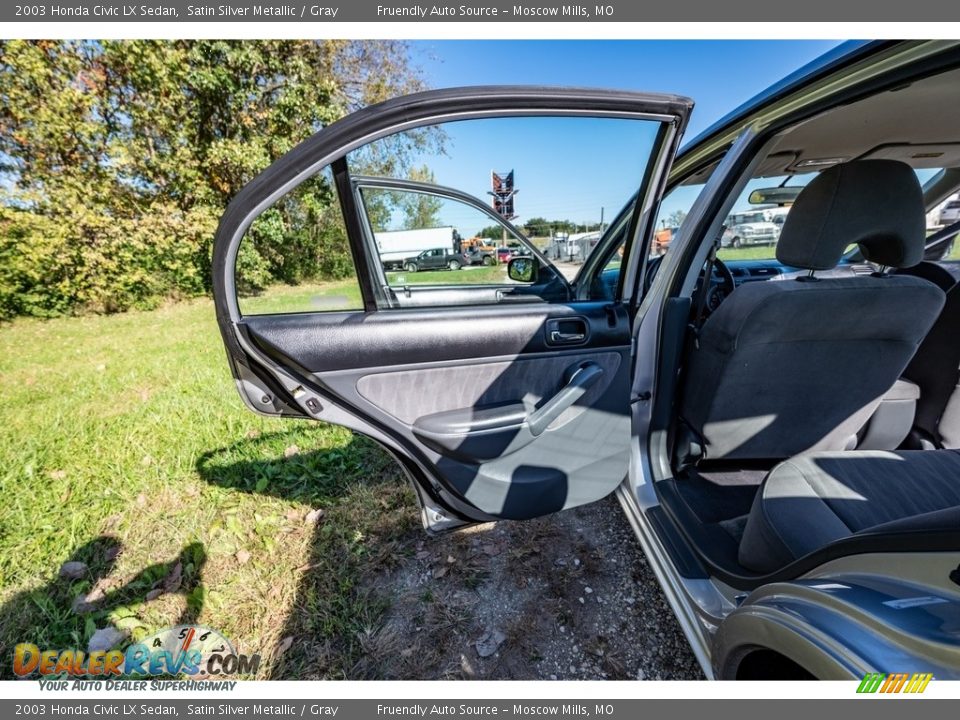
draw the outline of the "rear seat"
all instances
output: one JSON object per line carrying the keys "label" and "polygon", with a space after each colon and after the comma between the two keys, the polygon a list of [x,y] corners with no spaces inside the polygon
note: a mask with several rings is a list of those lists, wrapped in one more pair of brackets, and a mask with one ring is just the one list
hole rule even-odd
{"label": "rear seat", "polygon": [[771,572],[831,543],[860,533],[953,529],[960,530],[960,451],[949,450],[891,452],[879,451],[826,452],[805,454],[780,463],[765,478],[754,500],[739,548],[739,563],[747,568],[759,572]]}

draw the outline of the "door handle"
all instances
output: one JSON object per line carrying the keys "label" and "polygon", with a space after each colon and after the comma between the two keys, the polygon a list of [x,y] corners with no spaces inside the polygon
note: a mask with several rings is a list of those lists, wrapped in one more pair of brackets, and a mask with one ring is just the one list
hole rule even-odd
{"label": "door handle", "polygon": [[588,328],[587,321],[581,317],[573,317],[569,318],[556,318],[548,320],[546,326],[546,337],[549,345],[565,345],[582,344],[586,342],[588,334]]}
{"label": "door handle", "polygon": [[560,344],[581,342],[586,339],[585,333],[574,332],[572,333],[565,333],[558,330],[553,330],[550,335],[551,342],[555,344]]}
{"label": "door handle", "polygon": [[566,384],[541,407],[527,417],[528,428],[533,436],[539,436],[555,420],[566,410],[582,398],[585,393],[603,376],[604,370],[597,364],[593,362],[588,362],[583,364],[573,372]]}

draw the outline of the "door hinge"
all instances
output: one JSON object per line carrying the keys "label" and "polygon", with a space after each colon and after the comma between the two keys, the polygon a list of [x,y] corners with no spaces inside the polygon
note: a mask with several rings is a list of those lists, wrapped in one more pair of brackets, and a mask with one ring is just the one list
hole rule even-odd
{"label": "door hinge", "polygon": [[652,393],[649,391],[645,391],[638,394],[630,400],[633,402],[644,402],[649,401],[652,397]]}

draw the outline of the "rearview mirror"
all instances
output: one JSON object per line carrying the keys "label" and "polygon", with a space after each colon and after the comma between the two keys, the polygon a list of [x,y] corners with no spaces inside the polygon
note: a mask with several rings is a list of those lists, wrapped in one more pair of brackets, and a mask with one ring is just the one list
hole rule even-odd
{"label": "rearview mirror", "polygon": [[508,264],[507,271],[508,277],[513,281],[525,283],[532,283],[536,281],[539,275],[539,263],[535,258],[522,256],[510,259]]}
{"label": "rearview mirror", "polygon": [[753,190],[748,197],[748,203],[752,205],[784,205],[793,204],[803,188],[802,186],[786,186],[782,187],[765,188]]}

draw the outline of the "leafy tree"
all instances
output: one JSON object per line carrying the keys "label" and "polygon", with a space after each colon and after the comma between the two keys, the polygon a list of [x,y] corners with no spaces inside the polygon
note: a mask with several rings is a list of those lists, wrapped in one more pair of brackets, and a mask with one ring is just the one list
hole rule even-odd
{"label": "leafy tree", "polygon": [[687,214],[685,211],[678,209],[667,216],[666,223],[668,227],[679,227],[683,222]]}
{"label": "leafy tree", "polygon": [[[419,71],[410,64],[404,43],[330,40],[180,41],[2,41],[0,50],[0,317],[18,314],[44,315],[81,310],[112,311],[153,304],[161,297],[194,295],[209,291],[211,242],[219,216],[232,196],[266,166],[320,128],[359,107],[423,87]],[[351,266],[329,179],[319,175],[257,221],[242,245],[240,265],[251,289],[278,280],[342,276]],[[366,158],[369,168],[404,169],[416,150],[434,141],[424,132],[399,135]]]}
{"label": "leafy tree", "polygon": [[[441,222],[439,215],[443,205],[443,199],[437,196],[420,193],[407,192],[402,194],[401,205],[405,217],[404,222],[404,229],[432,228],[440,226]],[[409,170],[408,179],[431,184],[435,183],[434,174],[426,165]]]}
{"label": "leafy tree", "polygon": [[502,240],[504,230],[502,226],[498,225],[491,225],[483,228],[478,232],[478,237],[486,238],[498,242]]}
{"label": "leafy tree", "polygon": [[549,234],[551,223],[544,218],[539,216],[528,219],[524,224],[523,228],[525,233],[529,236],[541,236]]}

